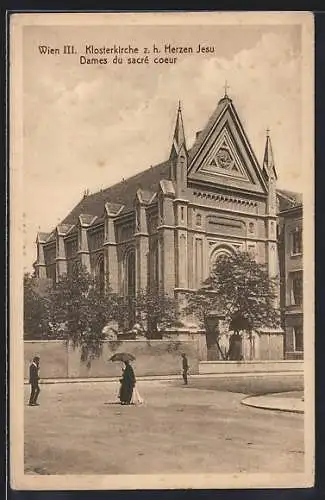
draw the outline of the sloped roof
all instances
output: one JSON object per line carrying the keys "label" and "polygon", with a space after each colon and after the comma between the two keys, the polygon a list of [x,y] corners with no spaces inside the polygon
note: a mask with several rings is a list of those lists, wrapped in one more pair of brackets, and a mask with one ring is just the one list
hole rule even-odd
{"label": "sloped roof", "polygon": [[57,227],[59,233],[64,234],[64,235],[70,233],[68,232],[72,229],[73,225],[69,224],[59,224]]}
{"label": "sloped roof", "polygon": [[90,225],[96,220],[96,216],[82,213],[80,213],[79,216],[79,218],[82,224],[86,225]]}
{"label": "sloped roof", "polygon": [[189,158],[190,163],[204,142],[205,142],[206,138],[210,132],[211,128],[214,124],[222,112],[227,106],[231,102],[231,98],[225,97],[219,101],[217,106],[214,112],[213,112],[205,126],[196,137],[194,144],[188,152]]}
{"label": "sloped roof", "polygon": [[96,193],[85,196],[75,207],[62,222],[64,224],[76,224],[80,214],[87,214],[101,217],[104,211],[105,202],[124,205],[124,212],[132,210],[136,191],[140,189],[153,192],[157,191],[161,179],[168,178],[169,174],[169,161],[166,161],[150,168],[131,177]]}
{"label": "sloped roof", "polygon": [[292,208],[300,206],[302,206],[303,202],[303,198],[301,193],[280,189],[277,189],[277,192],[279,200],[279,210],[280,212]]}
{"label": "sloped roof", "polygon": [[39,241],[44,242],[47,240],[50,235],[50,233],[40,232],[39,231],[38,236]]}

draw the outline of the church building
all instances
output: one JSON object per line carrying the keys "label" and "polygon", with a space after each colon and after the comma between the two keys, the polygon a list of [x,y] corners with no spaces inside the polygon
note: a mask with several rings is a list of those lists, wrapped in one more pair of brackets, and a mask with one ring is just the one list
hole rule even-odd
{"label": "church building", "polygon": [[112,289],[121,294],[132,296],[139,290],[148,288],[153,291],[162,291],[180,298],[186,292],[197,289],[208,275],[217,257],[222,253],[244,250],[252,254],[258,262],[267,264],[269,275],[273,277],[279,275],[278,228],[280,196],[276,186],[277,176],[269,133],[266,134],[264,157],[257,159],[231,98],[225,93],[203,129],[197,133],[194,144],[190,147],[186,144],[181,106],[178,108],[174,133],[169,156],[165,161],[97,193],[85,195],[77,205],[50,234],[39,233],[37,237],[37,258],[35,269],[37,277],[56,280],[58,276],[69,271],[75,259],[79,259],[92,272],[99,276],[104,287],[107,274]]}

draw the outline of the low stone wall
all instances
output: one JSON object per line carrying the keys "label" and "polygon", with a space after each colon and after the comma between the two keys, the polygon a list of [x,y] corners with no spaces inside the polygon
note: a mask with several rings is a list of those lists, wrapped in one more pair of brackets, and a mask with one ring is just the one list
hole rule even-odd
{"label": "low stone wall", "polygon": [[[284,336],[282,330],[263,330],[265,331],[255,332],[250,336],[245,332],[242,336],[241,353],[244,361],[261,360],[282,360],[284,356]],[[206,334],[204,330],[193,330],[185,328],[174,329],[166,330],[164,335],[170,340],[189,341],[194,340],[198,342],[199,358],[200,361],[213,360],[222,360],[222,357],[216,344],[207,348]],[[233,332],[227,330],[218,337],[219,346],[224,356],[229,352],[229,339]]]}
{"label": "low stone wall", "polygon": [[303,352],[286,352],[286,354],[285,356],[287,360],[303,360],[304,357]]}
{"label": "low stone wall", "polygon": [[297,360],[282,360],[266,361],[260,360],[262,361],[243,361],[239,362],[233,361],[204,361],[199,363],[199,374],[219,374],[242,373],[249,373],[253,374],[258,373],[265,373],[296,372],[303,373],[303,361]]}
{"label": "low stone wall", "polygon": [[42,379],[55,378],[84,378],[91,377],[95,378],[112,377],[117,377],[121,375],[122,364],[118,362],[112,362],[108,360],[115,352],[128,352],[134,355],[136,360],[133,364],[137,376],[168,375],[180,374],[182,365],[181,353],[186,353],[193,374],[198,374],[199,356],[198,342],[189,340],[184,341],[174,340],[140,340],[106,341],[103,346],[102,355],[91,363],[90,368],[80,361],[80,349],[75,349],[63,341],[24,341],[25,378],[28,378],[29,364],[35,354],[41,357],[41,367],[40,374]]}
{"label": "low stone wall", "polygon": [[200,361],[207,360],[207,350],[206,335],[204,330],[195,330],[193,331],[189,329],[185,328],[179,328],[177,329],[166,329],[164,334],[164,338],[169,340],[185,342],[189,341],[197,343],[198,349],[198,356]]}

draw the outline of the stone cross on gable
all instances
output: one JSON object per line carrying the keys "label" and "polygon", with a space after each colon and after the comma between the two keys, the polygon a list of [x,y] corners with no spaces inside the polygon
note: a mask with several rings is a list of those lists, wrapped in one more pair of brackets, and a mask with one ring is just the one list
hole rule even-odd
{"label": "stone cross on gable", "polygon": [[225,81],[224,90],[225,91],[224,96],[227,97],[228,95],[227,90],[229,90],[230,86],[228,84],[227,80]]}

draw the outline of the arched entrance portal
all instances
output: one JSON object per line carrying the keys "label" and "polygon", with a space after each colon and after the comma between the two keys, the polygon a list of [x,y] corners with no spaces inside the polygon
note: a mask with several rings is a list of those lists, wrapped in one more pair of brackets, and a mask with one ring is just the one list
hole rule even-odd
{"label": "arched entrance portal", "polygon": [[[227,358],[229,338],[223,330],[222,325],[224,321],[224,311],[219,310],[217,311],[210,311],[205,320],[205,325],[207,349],[207,360],[224,360]],[[209,260],[209,274],[214,271],[217,260],[222,256],[230,256],[234,254],[235,250],[232,246],[225,244],[219,244],[212,249]]]}
{"label": "arched entrance portal", "polygon": [[215,247],[213,249],[210,254],[209,271],[212,272],[217,261],[219,257],[224,255],[228,255],[230,256],[234,254],[235,249],[229,245],[222,244]]}

